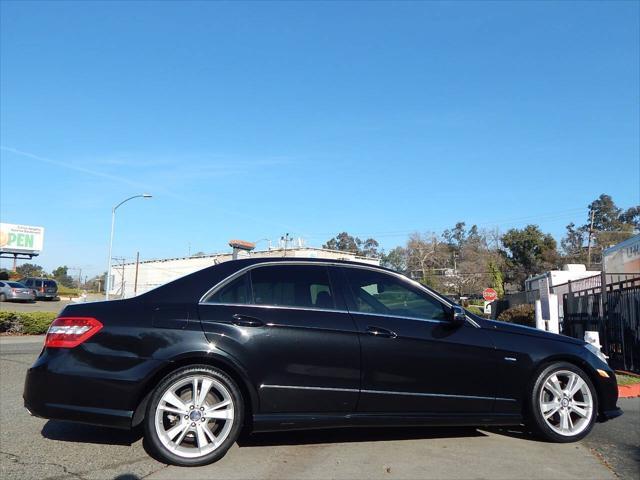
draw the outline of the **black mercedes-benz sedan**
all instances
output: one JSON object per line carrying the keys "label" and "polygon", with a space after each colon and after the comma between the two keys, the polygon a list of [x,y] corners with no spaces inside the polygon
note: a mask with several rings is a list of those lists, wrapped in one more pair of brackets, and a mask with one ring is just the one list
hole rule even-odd
{"label": "black mercedes-benz sedan", "polygon": [[597,422],[618,416],[616,378],[602,353],[581,340],[474,316],[439,294],[391,270],[358,263],[314,259],[254,258],[227,262],[198,271],[132,299],[67,306],[49,328],[42,353],[27,373],[24,394],[25,407],[35,416],[126,428],[142,425],[149,445],[165,462],[188,466],[203,465],[221,458],[243,430],[264,431],[354,426],[482,425],[528,425],[536,434],[550,441],[569,442],[583,438]]}

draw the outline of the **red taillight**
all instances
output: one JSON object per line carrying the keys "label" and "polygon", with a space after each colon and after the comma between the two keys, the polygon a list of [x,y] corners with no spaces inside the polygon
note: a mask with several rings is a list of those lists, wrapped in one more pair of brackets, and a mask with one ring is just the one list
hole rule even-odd
{"label": "red taillight", "polygon": [[40,292],[44,292],[44,287],[40,287],[39,290]]}
{"label": "red taillight", "polygon": [[90,317],[57,317],[49,328],[45,340],[45,347],[56,348],[72,348],[82,343],[91,337],[100,330],[104,326],[97,319]]}

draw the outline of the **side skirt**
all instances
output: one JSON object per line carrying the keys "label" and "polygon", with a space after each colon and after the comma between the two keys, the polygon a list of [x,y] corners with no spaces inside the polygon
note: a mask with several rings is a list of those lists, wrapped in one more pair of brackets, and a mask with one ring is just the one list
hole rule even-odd
{"label": "side skirt", "polygon": [[317,429],[352,427],[379,427],[388,426],[392,427],[405,426],[456,426],[519,425],[523,423],[523,417],[519,414],[460,414],[456,415],[444,414],[417,415],[397,414],[319,414],[310,413],[306,414],[257,414],[253,416],[253,432],[260,432]]}

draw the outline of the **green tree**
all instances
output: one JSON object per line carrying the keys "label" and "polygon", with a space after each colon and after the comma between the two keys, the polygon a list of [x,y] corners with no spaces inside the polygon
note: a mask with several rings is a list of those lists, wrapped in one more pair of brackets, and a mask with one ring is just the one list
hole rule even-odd
{"label": "green tree", "polygon": [[70,288],[74,286],[74,281],[72,277],[68,275],[68,266],[61,266],[52,271],[52,275],[55,280],[59,283],[66,287]]}
{"label": "green tree", "polygon": [[383,254],[381,258],[381,265],[387,268],[390,268],[396,271],[403,273],[407,272],[407,254],[406,250],[402,247],[398,246],[393,249],[387,254]]}
{"label": "green tree", "polygon": [[631,237],[640,227],[640,206],[631,207],[625,211],[617,206],[610,195],[602,194],[589,205],[587,223],[582,227],[587,233],[591,225],[591,218],[593,214],[592,263],[601,263],[602,259],[602,251],[608,247],[614,245]]}
{"label": "green tree", "polygon": [[25,263],[16,267],[16,272],[19,274],[20,278],[31,277],[37,277],[42,276],[43,270],[41,266],[34,264],[29,263]]}
{"label": "green tree", "polygon": [[378,250],[379,244],[375,239],[369,238],[364,241],[357,237],[353,237],[346,232],[341,232],[335,237],[327,241],[323,246],[323,248],[347,252],[363,256],[374,258],[379,258],[380,254]]}
{"label": "green tree", "polygon": [[491,287],[497,292],[498,298],[504,297],[504,280],[502,272],[498,266],[497,262],[492,260],[488,262],[488,267],[491,279]]}
{"label": "green tree", "polygon": [[587,237],[587,230],[583,227],[578,227],[572,222],[566,226],[566,233],[561,242],[561,246],[566,259],[570,263],[586,263],[587,259],[585,244]]}
{"label": "green tree", "polygon": [[616,205],[611,196],[605,194],[601,194],[598,199],[594,200],[588,207],[589,213],[588,218],[588,222],[585,226],[589,229],[591,216],[593,212],[593,229],[596,231],[614,231],[619,230],[624,222],[621,219],[622,210],[618,207]]}
{"label": "green tree", "polygon": [[640,204],[639,206],[631,207],[621,214],[620,218],[625,224],[629,224],[633,226],[636,231],[640,230]]}
{"label": "green tree", "polygon": [[323,248],[348,252],[358,254],[359,250],[358,244],[361,243],[360,239],[356,237],[355,238],[346,232],[341,232],[333,238],[327,241],[323,246]]}
{"label": "green tree", "polygon": [[549,234],[543,233],[537,225],[528,225],[522,229],[513,228],[506,232],[502,239],[502,243],[506,250],[503,251],[509,269],[506,280],[517,285],[522,288],[525,278],[558,267],[559,258],[555,239]]}
{"label": "green tree", "polygon": [[373,258],[380,258],[382,254],[378,251],[379,245],[378,241],[372,238],[368,238],[359,246],[360,254],[366,257]]}
{"label": "green tree", "polygon": [[0,272],[0,280],[9,280],[9,274],[8,270],[4,269],[1,269]]}
{"label": "green tree", "polygon": [[465,227],[466,226],[465,222],[457,222],[453,229],[449,230],[448,229],[443,232],[442,236],[446,244],[450,246],[454,251],[458,252],[463,246],[466,242],[467,238],[467,233]]}

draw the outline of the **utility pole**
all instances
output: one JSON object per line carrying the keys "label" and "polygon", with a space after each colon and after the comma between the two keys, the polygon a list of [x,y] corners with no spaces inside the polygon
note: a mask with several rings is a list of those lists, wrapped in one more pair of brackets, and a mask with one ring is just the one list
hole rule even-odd
{"label": "utility pole", "polygon": [[122,261],[122,279],[121,294],[121,298],[124,299],[125,297],[125,259],[123,256]]}
{"label": "utility pole", "polygon": [[137,252],[136,257],[135,277],[134,284],[134,296],[138,295],[137,294],[138,273],[139,269],[139,252]]}
{"label": "utility pole", "polygon": [[588,252],[587,265],[587,269],[590,269],[591,265],[591,247],[593,230],[594,216],[594,209],[592,209],[591,212],[590,224],[588,238]]}

